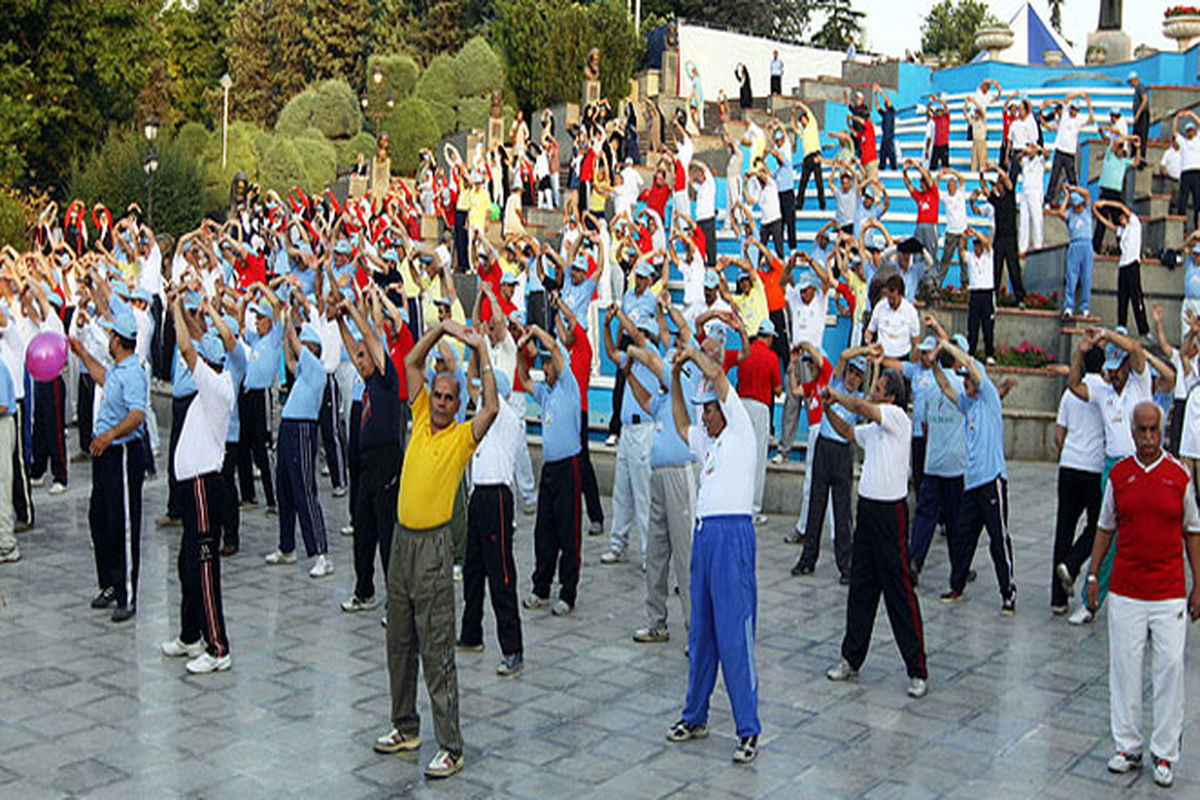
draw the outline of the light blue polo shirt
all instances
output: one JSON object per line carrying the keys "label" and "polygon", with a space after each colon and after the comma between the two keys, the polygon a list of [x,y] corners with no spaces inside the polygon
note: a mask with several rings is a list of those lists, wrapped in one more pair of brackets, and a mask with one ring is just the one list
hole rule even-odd
{"label": "light blue polo shirt", "polygon": [[245,335],[245,341],[250,345],[250,350],[244,383],[247,390],[268,389],[275,383],[279,368],[279,364],[282,352],[282,328],[279,321],[273,320],[271,328],[266,335],[261,336],[248,325]]}
{"label": "light blue polo shirt", "polygon": [[[840,444],[846,444],[847,440],[840,436],[829,420],[830,413],[836,414],[853,427],[860,423],[859,415],[839,403],[830,408],[824,408],[819,430],[819,436]],[[843,378],[834,378],[830,384],[830,388],[841,393],[847,393]],[[851,393],[856,397],[862,397],[862,391]]]}
{"label": "light blue polo shirt", "polygon": [[1200,266],[1196,262],[1195,257],[1189,254],[1184,261],[1184,272],[1185,280],[1184,284],[1185,292],[1185,297],[1189,299],[1195,299],[1200,298]]}
{"label": "light blue polo shirt", "polygon": [[566,281],[561,290],[561,295],[564,301],[574,315],[581,326],[586,330],[588,323],[587,312],[597,284],[596,273],[576,285],[567,277]]}
{"label": "light blue polo shirt", "polygon": [[172,398],[185,398],[196,394],[197,390],[192,373],[185,360],[181,357],[177,345],[174,351],[174,358],[172,372]]}
{"label": "light blue polo shirt", "polygon": [[[645,387],[651,394],[650,406],[655,425],[655,432],[651,452],[651,468],[687,465],[693,461],[694,457],[686,441],[680,438],[674,421],[671,366],[675,348],[671,348],[663,361],[661,375],[662,384],[668,388],[665,392],[659,392],[657,385]],[[680,386],[686,401],[685,406],[690,424],[695,422],[695,408],[690,399],[694,397],[702,375],[695,363],[689,362],[680,371]]]}
{"label": "light blue polo shirt", "polygon": [[531,396],[541,409],[543,461],[547,463],[553,463],[579,454],[581,450],[580,428],[581,422],[581,398],[578,384],[570,368],[569,354],[559,342],[558,347],[563,356],[566,366],[552,387],[544,381],[536,381],[533,386]]}
{"label": "light blue polo shirt", "polygon": [[282,412],[282,419],[286,420],[317,421],[326,383],[326,373],[320,359],[302,343],[297,364],[295,378]]}
{"label": "light blue polo shirt", "polygon": [[1118,191],[1122,191],[1125,172],[1132,162],[1132,159],[1119,157],[1110,149],[1105,152],[1102,164],[1102,168],[1099,182],[1100,188]]}
{"label": "light blue polo shirt", "polygon": [[245,378],[248,362],[245,346],[240,341],[236,341],[236,346],[226,354],[225,370],[230,375],[234,389],[235,402],[230,418],[226,436],[226,443],[240,441],[240,425],[238,409],[238,405],[241,388]]}
{"label": "light blue polo shirt", "polygon": [[783,144],[775,144],[773,138],[771,143],[779,150],[782,156],[773,174],[779,192],[793,191],[795,187],[795,180],[792,162],[792,148],[785,135]]}
{"label": "light blue polo shirt", "polygon": [[942,393],[931,370],[924,367],[918,362],[907,361],[902,364],[902,374],[911,383],[913,414],[913,439],[923,438],[919,422],[924,421],[925,406],[932,393]]}
{"label": "light blue polo shirt", "polygon": [[[966,442],[965,421],[963,415],[939,387],[937,394],[928,397],[924,406],[924,422],[927,426],[924,474],[948,478],[962,477],[966,469]],[[962,379],[951,370],[943,370],[944,374],[952,388],[961,396],[964,392]]]}
{"label": "light blue polo shirt", "polygon": [[1004,454],[1003,423],[1001,401],[998,391],[981,364],[975,362],[982,376],[977,397],[969,398],[965,391],[959,393],[958,407],[965,417],[965,437],[967,452],[967,460],[964,481],[964,489],[969,490],[983,485],[999,477],[1007,479],[1006,464]]}
{"label": "light blue polo shirt", "polygon": [[626,291],[622,300],[622,311],[631,319],[637,319],[639,315],[648,315],[651,319],[655,317],[657,300],[655,296],[649,287],[639,296],[636,292],[636,288],[631,288]]}
{"label": "light blue polo shirt", "polygon": [[0,361],[0,407],[5,409],[0,416],[14,416],[16,409],[16,404],[15,389],[11,375],[4,364]]}
{"label": "light blue polo shirt", "polygon": [[[627,381],[623,389],[621,416],[622,425],[645,423],[652,421],[652,417],[639,405]],[[647,390],[652,392],[656,391],[658,384],[658,376],[640,362],[635,360],[632,367],[632,373]],[[626,353],[620,352],[618,360],[618,367],[623,368],[629,358]],[[647,347],[658,353],[657,347],[647,339]],[[634,421],[635,414],[638,418],[638,423]]]}
{"label": "light blue polo shirt", "polygon": [[1085,242],[1090,245],[1093,233],[1093,217],[1089,208],[1085,207],[1084,212],[1076,213],[1069,205],[1066,212],[1067,216],[1066,222],[1069,234],[1070,243]]}
{"label": "light blue polo shirt", "polygon": [[[115,427],[133,410],[145,412],[148,393],[146,373],[132,353],[106,371],[101,404],[97,414],[94,426],[94,435],[100,435]],[[113,441],[113,444],[124,444],[137,438],[140,429]]]}

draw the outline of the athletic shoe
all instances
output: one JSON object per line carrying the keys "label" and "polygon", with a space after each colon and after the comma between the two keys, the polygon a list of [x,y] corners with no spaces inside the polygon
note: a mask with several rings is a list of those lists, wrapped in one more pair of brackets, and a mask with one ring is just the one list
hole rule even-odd
{"label": "athletic shoe", "polygon": [[354,528],[351,524],[343,527],[339,530],[341,535],[347,537],[353,536],[354,532]]}
{"label": "athletic shoe", "polygon": [[815,566],[807,564],[802,561],[798,561],[790,570],[792,576],[800,576],[813,574]]}
{"label": "athletic shoe", "polygon": [[838,682],[845,681],[858,677],[858,670],[853,668],[844,658],[839,660],[838,664],[832,667],[826,672],[826,676],[829,680]]}
{"label": "athletic shoe", "polygon": [[29,479],[29,485],[34,488],[39,488],[43,486],[45,482],[45,478],[43,475],[42,477],[32,478]]}
{"label": "athletic shoe", "polygon": [[1072,319],[1073,313],[1072,309],[1067,308],[1062,311],[1062,321],[1068,321]]}
{"label": "athletic shoe", "polygon": [[624,551],[615,550],[611,550],[601,555],[600,560],[600,564],[610,565],[620,563],[625,561],[625,556]]}
{"label": "athletic shoe", "polygon": [[48,490],[48,495],[59,495],[64,493],[69,489],[66,485],[55,481]]}
{"label": "athletic shoe", "polygon": [[237,554],[239,550],[238,546],[234,545],[225,545],[220,549],[219,553],[221,557],[230,557]]}
{"label": "athletic shoe", "polygon": [[508,656],[504,656],[497,668],[497,674],[501,676],[512,676],[518,674],[523,668],[523,655],[519,653]]}
{"label": "athletic shoe", "polygon": [[974,569],[968,570],[967,579],[967,583],[972,583],[976,581],[977,577],[977,573]]}
{"label": "athletic shoe", "polygon": [[373,746],[375,752],[383,754],[393,754],[418,750],[421,743],[419,735],[406,735],[393,728],[386,734],[376,739]]}
{"label": "athletic shoe", "polygon": [[609,447],[616,447],[618,443],[618,437],[614,434],[610,434],[605,441],[605,445]]}
{"label": "athletic shoe", "polygon": [[927,694],[928,688],[927,680],[917,677],[911,677],[906,692],[908,696],[915,699],[919,699],[923,697]]}
{"label": "athletic shoe", "polygon": [[535,501],[534,503],[525,503],[523,506],[523,514],[526,516],[531,516],[535,514],[537,506]]}
{"label": "athletic shoe", "polygon": [[461,638],[456,640],[455,645],[456,650],[460,652],[475,653],[480,653],[484,651],[484,646],[482,642],[475,644],[469,644],[465,642]]}
{"label": "athletic shoe", "polygon": [[116,602],[115,591],[112,587],[102,589],[91,602],[91,608],[96,609],[103,609],[111,605]]}
{"label": "athletic shoe", "polygon": [[460,583],[463,579],[463,569],[461,565],[455,564],[453,567],[453,580]]}
{"label": "athletic shoe", "polygon": [[269,517],[273,517],[277,516],[278,512],[276,506],[267,506],[265,510],[265,515]]}
{"label": "athletic shoe", "polygon": [[1083,625],[1091,623],[1094,618],[1093,612],[1084,605],[1080,604],[1068,617],[1067,622],[1073,625]]}
{"label": "athletic shoe", "polygon": [[377,599],[373,597],[365,599],[361,599],[356,596],[352,596],[349,600],[345,601],[340,604],[342,610],[348,613],[352,613],[374,609],[378,604]]}
{"label": "athletic shoe", "polygon": [[0,553],[0,563],[11,563],[19,561],[22,558],[18,547],[15,546],[9,550]]}
{"label": "athletic shoe", "polygon": [[1111,772],[1118,774],[1124,774],[1136,769],[1140,769],[1142,765],[1142,753],[1129,753],[1118,751],[1107,761],[1107,769]]}
{"label": "athletic shoe", "polygon": [[333,488],[332,493],[333,497],[338,498],[346,496],[347,492],[347,488],[344,486],[338,486]]}
{"label": "athletic shoe", "polygon": [[[845,586],[849,586],[851,583],[851,579],[850,575],[846,574],[841,574],[839,577],[839,585]],[[917,584],[914,580],[914,586]]]}
{"label": "athletic shoe", "polygon": [[1010,617],[1015,616],[1016,610],[1016,604],[1015,595],[1013,595],[1003,600],[1002,604],[1001,613],[1003,616]]}
{"label": "athletic shoe", "polygon": [[248,500],[243,500],[240,504],[240,508],[244,509],[257,508],[259,503],[253,499]]}
{"label": "athletic shoe", "polygon": [[679,720],[669,728],[666,737],[669,742],[677,743],[695,739],[707,738],[709,732],[707,724],[691,724],[683,720]]}
{"label": "athletic shoe", "polygon": [[734,763],[740,763],[744,764],[753,762],[757,756],[758,734],[746,737],[741,737],[735,750],[732,757]]}
{"label": "athletic shoe", "polygon": [[223,656],[215,657],[204,651],[201,655],[188,662],[186,666],[187,671],[192,674],[204,674],[221,671],[226,671],[230,669],[231,665],[231,655],[227,653]]}
{"label": "athletic shoe", "polygon": [[555,601],[555,602],[551,608],[551,613],[555,616],[566,616],[572,613],[574,607],[561,599]]}
{"label": "athletic shoe", "polygon": [[803,541],[803,533],[794,528],[783,538],[784,543],[789,544],[801,544]]}
{"label": "athletic shoe", "polygon": [[588,524],[587,534],[590,536],[597,536],[603,533],[604,525],[603,521],[593,521]]}
{"label": "athletic shoe", "polygon": [[296,563],[297,558],[294,552],[284,553],[278,550],[264,557],[265,563],[269,565],[283,565]]}
{"label": "athletic shoe", "polygon": [[440,779],[449,777],[461,771],[463,767],[464,761],[462,753],[454,754],[442,747],[425,768],[425,775],[430,778]]}
{"label": "athletic shoe", "polygon": [[639,629],[633,634],[633,641],[639,643],[660,643],[669,641],[669,632],[665,626],[656,625]]}
{"label": "athletic shoe", "polygon": [[323,477],[328,477],[331,473],[327,464],[322,466],[321,473]]}
{"label": "athletic shoe", "polygon": [[331,560],[325,555],[321,554],[316,557],[308,574],[312,578],[316,579],[326,577],[332,574],[334,570]]}
{"label": "athletic shoe", "polygon": [[765,524],[770,520],[765,514],[759,513],[754,515],[753,523],[756,525],[760,525]]}
{"label": "athletic shoe", "polygon": [[156,519],[156,525],[159,527],[175,527],[183,525],[181,519],[164,514]]}
{"label": "athletic shoe", "polygon": [[1158,786],[1165,787],[1170,787],[1173,783],[1173,773],[1172,766],[1170,762],[1154,756],[1153,761],[1153,780]]}
{"label": "athletic shoe", "polygon": [[1064,604],[1062,605],[1052,605],[1051,608],[1052,614],[1056,616],[1061,616],[1066,615],[1069,611],[1069,605]]}
{"label": "athletic shoe", "polygon": [[775,465],[781,465],[784,461],[784,457],[781,453],[777,452],[771,457],[770,462]]}
{"label": "athletic shoe", "polygon": [[125,622],[135,616],[136,610],[134,606],[119,606],[112,612],[111,621],[115,623]]}
{"label": "athletic shoe", "polygon": [[1065,563],[1058,563],[1055,569],[1055,573],[1061,587],[1068,596],[1073,596],[1075,592],[1075,579],[1071,574],[1068,567]]}
{"label": "athletic shoe", "polygon": [[536,609],[542,607],[546,602],[546,600],[532,593],[522,602],[523,607],[530,610]]}
{"label": "athletic shoe", "polygon": [[174,640],[162,643],[160,649],[163,655],[167,657],[176,658],[185,656],[192,659],[196,658],[205,652],[205,645],[203,641],[198,639],[195,643],[184,643],[179,637]]}
{"label": "athletic shoe", "polygon": [[939,596],[940,601],[944,603],[955,603],[960,601],[963,596],[963,592],[956,590],[950,589]]}

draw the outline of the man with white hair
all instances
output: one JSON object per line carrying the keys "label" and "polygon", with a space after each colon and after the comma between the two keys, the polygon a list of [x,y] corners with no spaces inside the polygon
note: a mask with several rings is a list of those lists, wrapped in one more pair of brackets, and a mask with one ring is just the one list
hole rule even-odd
{"label": "man with white hair", "polygon": [[[1149,743],[1155,784],[1165,787],[1173,785],[1173,767],[1179,756],[1184,717],[1184,657],[1188,614],[1193,621],[1200,617],[1200,521],[1189,469],[1162,449],[1163,416],[1160,408],[1149,400],[1134,406],[1129,429],[1136,452],[1113,465],[1104,496],[1087,582],[1088,605],[1095,609],[1100,600],[1099,569],[1111,547],[1114,551],[1108,615],[1110,718],[1116,752],[1107,763],[1109,771],[1120,774],[1141,768],[1143,740],[1141,730],[1144,655],[1148,640],[1153,652],[1154,729]],[[1191,570],[1194,587],[1188,596],[1185,563]],[[1122,536],[1113,541],[1119,523]]]}

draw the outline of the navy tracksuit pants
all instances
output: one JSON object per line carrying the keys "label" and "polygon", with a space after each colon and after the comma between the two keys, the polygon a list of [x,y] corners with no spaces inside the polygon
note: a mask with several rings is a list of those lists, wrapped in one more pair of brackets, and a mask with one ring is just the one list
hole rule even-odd
{"label": "navy tracksuit pants", "polygon": [[739,737],[757,735],[762,730],[757,712],[758,684],[754,658],[754,644],[757,618],[756,541],[751,515],[716,515],[699,518],[694,531],[690,569],[691,617],[688,634],[689,660],[689,678],[683,721],[694,725],[707,724],[710,699],[719,665],[723,674]]}
{"label": "navy tracksuit pants", "polygon": [[908,558],[914,572],[921,572],[938,522],[943,520],[947,531],[951,533],[958,530],[959,509],[963,492],[963,476],[943,477],[925,473],[918,492],[916,509],[908,546]]}
{"label": "navy tracksuit pants", "polygon": [[308,558],[328,552],[326,532],[322,511],[318,500],[316,482],[316,464],[319,432],[316,420],[283,419],[279,432],[277,459],[277,493],[280,531],[279,538],[279,550],[285,554],[295,550],[295,527],[298,519]]}
{"label": "navy tracksuit pants", "polygon": [[191,643],[203,640],[210,656],[221,657],[229,652],[222,605],[219,546],[221,537],[223,508],[232,504],[226,494],[226,479],[221,472],[212,472],[180,482],[183,532],[177,564],[181,590],[181,625],[180,642]]}

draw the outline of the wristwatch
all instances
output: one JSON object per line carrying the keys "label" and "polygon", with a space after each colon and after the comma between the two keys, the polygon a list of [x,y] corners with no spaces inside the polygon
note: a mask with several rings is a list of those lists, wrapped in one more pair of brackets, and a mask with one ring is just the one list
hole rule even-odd
{"label": "wristwatch", "polygon": [[1086,580],[1087,583],[1091,583],[1098,582],[1098,577],[1094,574],[1088,574]]}

